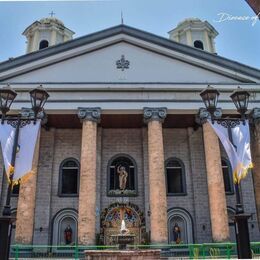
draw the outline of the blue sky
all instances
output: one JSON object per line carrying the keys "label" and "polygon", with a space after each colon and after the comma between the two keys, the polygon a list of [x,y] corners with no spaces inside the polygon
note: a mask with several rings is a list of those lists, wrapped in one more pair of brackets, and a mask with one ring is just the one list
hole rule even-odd
{"label": "blue sky", "polygon": [[[24,54],[26,48],[25,37],[20,35],[26,27],[35,21],[48,16],[51,11],[56,12],[55,17],[61,19],[67,27],[76,32],[74,38],[120,24],[121,9],[122,10],[125,24],[168,38],[167,32],[175,27],[181,21],[189,17],[195,17],[206,20],[214,26],[219,33],[216,39],[216,47],[218,54],[225,57],[260,69],[260,19],[252,26],[253,20],[249,20],[255,15],[251,8],[248,6],[245,0],[158,0],[125,0],[83,1],[44,1],[32,2],[14,1],[0,2],[0,61],[4,61],[10,57],[16,57]],[[248,16],[248,19],[243,21],[237,20],[217,22],[221,17],[220,13],[226,13],[233,16]]]}

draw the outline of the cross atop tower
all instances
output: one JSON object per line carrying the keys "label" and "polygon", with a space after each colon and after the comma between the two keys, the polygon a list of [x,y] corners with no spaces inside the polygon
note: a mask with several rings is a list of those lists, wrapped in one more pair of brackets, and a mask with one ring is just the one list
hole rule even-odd
{"label": "cross atop tower", "polygon": [[49,14],[52,18],[55,14],[52,10],[50,14],[49,12]]}

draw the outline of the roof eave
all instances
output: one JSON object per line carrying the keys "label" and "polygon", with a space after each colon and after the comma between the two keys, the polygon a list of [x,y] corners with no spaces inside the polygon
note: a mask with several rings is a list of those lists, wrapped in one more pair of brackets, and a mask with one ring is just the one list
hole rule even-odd
{"label": "roof eave", "polygon": [[12,60],[8,60],[4,62],[0,63],[0,72],[2,72],[15,67],[46,57],[57,54],[64,51],[107,38],[122,33],[147,42],[156,44],[169,49],[212,63],[235,71],[255,78],[260,80],[260,70],[251,67],[225,58],[202,50],[167,39],[163,37],[128,26],[122,24],[97,32],[84,36],[69,41],[58,45],[52,46],[42,50],[37,51],[17,57]]}

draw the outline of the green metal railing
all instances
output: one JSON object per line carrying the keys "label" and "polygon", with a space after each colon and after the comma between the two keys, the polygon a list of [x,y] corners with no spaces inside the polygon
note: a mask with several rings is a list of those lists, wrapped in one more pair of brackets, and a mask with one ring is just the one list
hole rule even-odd
{"label": "green metal railing", "polygon": [[[237,251],[235,243],[206,243],[202,244],[168,244],[146,245],[129,245],[128,248],[133,250],[142,249],[161,249],[161,257],[165,258],[170,257],[174,257],[190,259],[228,259],[237,258]],[[116,246],[70,246],[56,246],[34,245],[27,246],[25,245],[11,245],[10,259],[21,259],[19,260],[26,259],[76,259],[74,260],[84,259],[84,251],[89,250],[104,250],[113,249],[117,250],[119,248]],[[260,259],[260,242],[251,242],[251,246],[252,254],[253,258],[257,258]]]}

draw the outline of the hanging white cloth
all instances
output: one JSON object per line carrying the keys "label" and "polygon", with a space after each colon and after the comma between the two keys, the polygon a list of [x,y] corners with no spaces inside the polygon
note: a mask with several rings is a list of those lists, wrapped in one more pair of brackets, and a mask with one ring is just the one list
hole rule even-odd
{"label": "hanging white cloth", "polygon": [[233,145],[229,139],[228,128],[215,121],[213,125],[210,119],[208,121],[221,141],[224,147],[230,161],[232,167],[234,183],[239,183],[241,179],[243,179],[247,174],[249,169],[253,167],[251,156],[250,143],[250,134],[248,120],[245,120],[245,124],[241,123],[231,128],[232,137]]}
{"label": "hanging white cloth", "polygon": [[26,175],[31,172],[35,148],[40,127],[40,120],[37,120],[36,125],[32,122],[23,126],[19,128],[18,144],[16,154],[15,168],[11,163],[15,134],[15,128],[5,122],[4,124],[0,124],[0,139],[5,169],[8,177],[13,173],[13,181],[16,182],[21,179]]}

